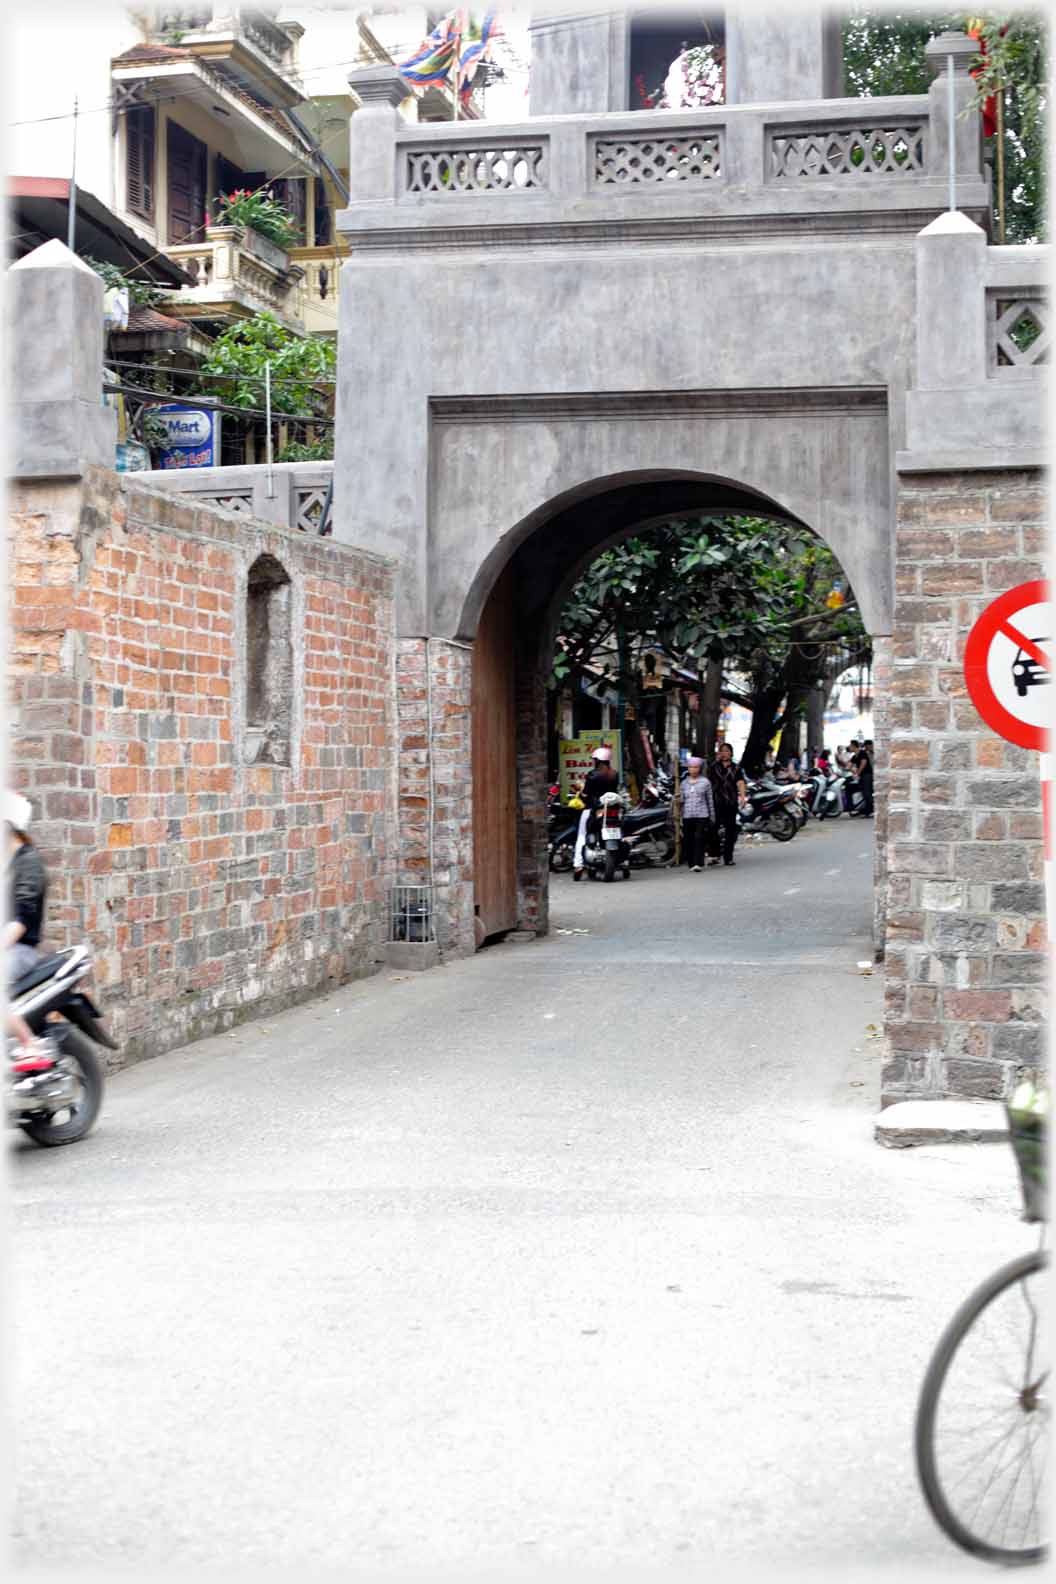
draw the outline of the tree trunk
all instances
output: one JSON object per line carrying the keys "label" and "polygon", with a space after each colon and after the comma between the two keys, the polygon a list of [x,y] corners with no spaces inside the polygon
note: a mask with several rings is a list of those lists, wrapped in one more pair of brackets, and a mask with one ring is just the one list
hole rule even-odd
{"label": "tree trunk", "polygon": [[747,773],[756,774],[762,770],[769,744],[775,730],[786,686],[782,683],[772,687],[758,690],[753,697],[752,721],[748,739],[742,757],[742,763]]}
{"label": "tree trunk", "polygon": [[721,690],[723,667],[723,657],[720,651],[713,655],[709,653],[706,676],[700,700],[699,719],[699,739],[698,754],[710,762],[716,751],[715,747],[718,725],[722,707]]}
{"label": "tree trunk", "polygon": [[807,713],[807,729],[808,749],[812,751],[821,749],[824,745],[824,715],[828,700],[830,684],[826,675],[810,689]]}

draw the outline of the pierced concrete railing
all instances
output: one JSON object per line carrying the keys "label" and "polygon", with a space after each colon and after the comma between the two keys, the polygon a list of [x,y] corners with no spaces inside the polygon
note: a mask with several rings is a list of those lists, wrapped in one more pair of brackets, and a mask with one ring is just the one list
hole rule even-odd
{"label": "pierced concrete railing", "polygon": [[268,489],[268,468],[262,465],[148,471],[134,475],[137,481],[187,497],[189,503],[215,506],[263,522],[314,535],[319,535],[333,468],[332,462],[274,464],[271,471],[272,493]]}
{"label": "pierced concrete railing", "polygon": [[1001,246],[986,249],[987,372],[989,377],[1036,376],[1049,362],[1049,311],[1047,285],[1048,249]]}

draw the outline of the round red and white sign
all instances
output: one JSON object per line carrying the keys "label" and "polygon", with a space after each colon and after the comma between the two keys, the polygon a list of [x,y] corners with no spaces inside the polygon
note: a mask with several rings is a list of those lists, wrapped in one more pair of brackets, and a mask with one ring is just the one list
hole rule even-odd
{"label": "round red and white sign", "polygon": [[970,696],[984,722],[997,733],[1017,746],[1040,751],[1045,749],[1051,731],[1052,701],[1053,612],[1048,582],[1038,580],[1020,585],[997,598],[976,620],[965,647],[964,674]]}

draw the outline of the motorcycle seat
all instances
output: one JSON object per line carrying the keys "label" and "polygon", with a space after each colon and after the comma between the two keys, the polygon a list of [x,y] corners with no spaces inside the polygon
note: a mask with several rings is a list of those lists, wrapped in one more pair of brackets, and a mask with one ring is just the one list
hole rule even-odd
{"label": "motorcycle seat", "polygon": [[16,997],[52,978],[70,955],[70,949],[42,958],[35,966],[19,977],[10,990],[10,996]]}

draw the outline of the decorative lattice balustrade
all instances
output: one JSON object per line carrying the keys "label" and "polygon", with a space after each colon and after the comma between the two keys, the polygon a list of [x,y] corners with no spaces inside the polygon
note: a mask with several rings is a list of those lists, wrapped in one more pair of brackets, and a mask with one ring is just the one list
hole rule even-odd
{"label": "decorative lattice balustrade", "polygon": [[318,534],[323,531],[322,521],[328,492],[326,486],[320,487],[294,487],[294,526],[299,530],[307,533]]}
{"label": "decorative lattice balustrade", "polygon": [[593,181],[595,186],[631,185],[648,185],[667,182],[702,183],[721,176],[721,137],[717,132],[677,136],[649,134],[629,134],[616,138],[596,138],[593,147]]}
{"label": "decorative lattice balustrade", "polygon": [[225,510],[249,515],[253,514],[252,490],[212,495],[206,494],[195,494],[195,501],[201,504],[215,506]]}
{"label": "decorative lattice balustrade", "polygon": [[439,196],[470,193],[519,191],[544,189],[548,186],[544,144],[540,143],[507,147],[460,145],[411,149],[406,154],[406,193]]}
{"label": "decorative lattice balustrade", "polygon": [[890,174],[903,176],[926,173],[926,122],[897,125],[797,129],[771,128],[767,135],[767,168],[770,179],[780,180]]}
{"label": "decorative lattice balustrade", "polygon": [[1030,370],[1049,362],[1048,305],[1040,289],[1020,288],[989,291],[987,296],[988,342],[988,364],[991,373]]}

